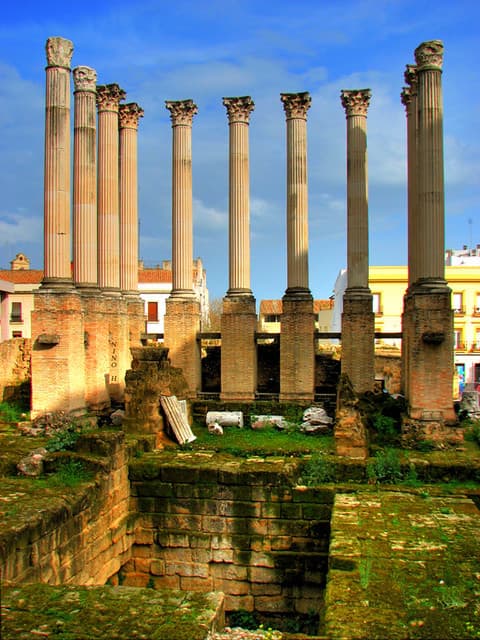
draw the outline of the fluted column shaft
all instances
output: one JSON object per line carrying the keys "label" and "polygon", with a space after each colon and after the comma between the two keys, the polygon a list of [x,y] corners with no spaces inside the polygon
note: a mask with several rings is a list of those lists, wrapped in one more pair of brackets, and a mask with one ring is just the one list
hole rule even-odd
{"label": "fluted column shaft", "polygon": [[120,292],[119,247],[119,149],[118,116],[119,104],[125,97],[125,92],[116,84],[97,86],[98,126],[98,279],[100,288],[106,292],[115,293]]}
{"label": "fluted column shaft", "polygon": [[90,288],[97,287],[98,281],[97,258],[97,194],[96,139],[96,83],[97,75],[95,70],[84,66],[74,68],[73,73],[75,90],[74,113],[73,213],[73,262],[74,282],[77,287],[84,288]]}
{"label": "fluted column shaft", "polygon": [[407,127],[407,170],[408,192],[408,285],[409,287],[419,278],[418,267],[418,244],[417,211],[417,189],[416,185],[417,177],[417,141],[418,127],[417,104],[417,71],[415,65],[406,65],[405,80],[408,86],[404,88],[401,94],[401,99],[406,111]]}
{"label": "fluted column shaft", "polygon": [[308,269],[308,187],[307,164],[307,113],[311,103],[311,96],[306,92],[294,94],[281,94],[281,99],[283,103],[286,116],[287,130],[287,287],[286,294],[309,294]]}
{"label": "fluted column shaft", "polygon": [[122,292],[131,295],[138,295],[138,200],[137,137],[139,118],[143,116],[143,111],[136,102],[119,106],[119,125],[120,165],[119,170],[120,190],[120,287]]}
{"label": "fluted column shaft", "polygon": [[74,46],[71,41],[58,37],[48,38],[46,45],[47,62],[46,73],[46,98],[44,176],[44,273],[43,286],[71,287],[70,243],[71,239],[70,222],[70,64]]}
{"label": "fluted column shaft", "polygon": [[443,149],[443,114],[441,81],[443,57],[443,44],[438,40],[422,43],[415,51],[418,80],[418,180],[417,184],[418,228],[418,278],[423,281],[444,282],[444,172]]}
{"label": "fluted column shaft", "polygon": [[250,208],[249,185],[249,117],[251,112],[254,108],[254,104],[250,96],[240,97],[224,98],[222,103],[226,106],[229,120],[229,287],[227,295],[251,295],[250,280]]}
{"label": "fluted column shaft", "polygon": [[368,180],[367,157],[367,130],[366,119],[371,93],[369,89],[360,90],[345,90],[341,92],[341,100],[346,112],[347,126],[347,268],[348,280],[347,289],[368,289]]}
{"label": "fluted column shaft", "polygon": [[197,107],[191,99],[182,101],[166,101],[166,107],[170,111],[173,135],[172,150],[172,289],[171,297],[190,298],[194,296],[192,275],[193,253],[193,230],[192,211],[193,207],[192,184],[192,149],[191,145],[193,116],[197,113]]}

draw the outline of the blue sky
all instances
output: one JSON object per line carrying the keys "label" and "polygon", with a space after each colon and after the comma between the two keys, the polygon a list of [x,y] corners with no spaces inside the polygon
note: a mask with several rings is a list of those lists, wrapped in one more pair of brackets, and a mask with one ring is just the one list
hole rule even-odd
{"label": "blue sky", "polygon": [[405,112],[400,100],[405,64],[414,62],[414,50],[421,41],[441,38],[445,46],[443,77],[446,199],[446,247],[455,248],[480,242],[479,214],[480,194],[480,76],[478,54],[480,47],[480,3],[476,0],[438,1],[406,0],[215,0],[85,1],[76,3],[25,0],[20,3],[5,3],[0,17],[0,268],[8,268],[11,257],[21,250],[32,258],[34,268],[42,268],[44,91],[45,43],[48,36],[62,36],[74,42],[72,66],[87,65],[97,69],[99,84],[117,82],[127,93],[127,101],[138,102],[146,111],[139,128],[139,168],[140,256],[151,266],[171,257],[171,125],[164,101],[191,98],[199,105],[193,128],[194,255],[204,260],[211,297],[223,297],[228,287],[228,124],[222,96],[251,95],[255,103],[250,126],[252,271],[251,284],[256,299],[282,297],[286,287],[285,217],[286,127],[280,92],[310,91],[313,103],[308,113],[309,222],[310,287],[315,298],[330,296],[337,273],[346,263],[346,205],[345,116],[339,97],[341,89],[371,87],[372,97],[368,117],[370,264],[404,264],[406,260],[406,183]]}

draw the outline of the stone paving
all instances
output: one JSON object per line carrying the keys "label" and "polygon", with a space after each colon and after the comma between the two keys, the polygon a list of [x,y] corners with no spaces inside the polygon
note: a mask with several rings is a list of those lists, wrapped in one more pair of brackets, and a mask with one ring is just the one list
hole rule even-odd
{"label": "stone paving", "polygon": [[368,639],[425,638],[436,639],[480,637],[480,513],[474,501],[466,496],[431,496],[425,488],[416,492],[360,490],[354,493],[336,495],[332,521],[329,570],[325,603],[325,634],[330,638]]}

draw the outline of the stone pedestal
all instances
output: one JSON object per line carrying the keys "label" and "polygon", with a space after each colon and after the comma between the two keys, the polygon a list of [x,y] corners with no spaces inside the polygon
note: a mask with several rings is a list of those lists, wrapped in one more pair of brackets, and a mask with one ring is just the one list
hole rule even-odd
{"label": "stone pedestal", "polygon": [[405,313],[410,317],[410,323],[403,330],[406,335],[407,360],[409,364],[408,375],[408,402],[410,418],[427,422],[434,421],[456,421],[452,399],[453,387],[453,313],[451,309],[451,297],[449,288],[430,289],[420,288],[407,295],[405,299]]}
{"label": "stone pedestal", "polygon": [[76,291],[46,290],[34,294],[34,309],[31,316],[32,328],[32,418],[54,411],[81,412],[85,411],[85,358],[84,335],[84,312],[82,306],[82,298]]}
{"label": "stone pedestal", "polygon": [[166,302],[166,313],[164,319],[165,346],[169,349],[170,360],[173,366],[181,369],[188,385],[190,398],[194,398],[201,389],[201,361],[200,346],[197,340],[197,336],[200,331],[200,303],[193,298],[187,299],[177,298],[170,296]]}
{"label": "stone pedestal", "polygon": [[255,300],[254,296],[226,296],[223,300],[223,310],[221,318],[221,334],[222,338],[221,357],[221,400],[246,402],[254,400],[257,383],[257,353],[255,335],[257,321]]}
{"label": "stone pedestal", "polygon": [[123,402],[124,398],[125,380],[125,373],[130,367],[130,353],[128,337],[128,327],[127,304],[123,296],[108,296],[108,351],[109,357],[107,383],[107,387],[110,398],[114,402]]}
{"label": "stone pedestal", "polygon": [[347,290],[344,295],[343,302],[342,325],[342,354],[341,369],[342,373],[348,376],[355,392],[360,393],[373,390],[373,383],[375,378],[374,349],[374,314],[372,310],[372,297],[369,289],[363,290]]}
{"label": "stone pedestal", "polygon": [[109,313],[110,299],[104,296],[85,293],[82,295],[85,318],[84,332],[85,349],[86,404],[90,410],[100,411],[109,407],[111,402],[108,389],[109,379]]}
{"label": "stone pedestal", "polygon": [[282,302],[283,308],[281,319],[280,350],[280,402],[311,402],[314,398],[314,375],[315,363],[314,340],[314,324],[313,301],[311,296],[293,298],[285,295]]}

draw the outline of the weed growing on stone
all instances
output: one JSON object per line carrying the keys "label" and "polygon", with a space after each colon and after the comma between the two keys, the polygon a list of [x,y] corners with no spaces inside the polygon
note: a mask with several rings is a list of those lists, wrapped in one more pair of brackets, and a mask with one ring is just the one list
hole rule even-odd
{"label": "weed growing on stone", "polygon": [[5,402],[0,402],[0,422],[10,423],[16,423],[24,419],[25,414],[23,412],[21,408],[16,405]]}
{"label": "weed growing on stone", "polygon": [[228,618],[229,616],[229,625],[232,627],[238,627],[249,630],[255,630],[259,627],[258,620],[254,612],[249,611],[242,609],[238,609],[240,610],[230,612]]}
{"label": "weed growing on stone", "polygon": [[49,440],[46,446],[47,450],[51,452],[73,450],[81,434],[82,430],[75,422],[72,422],[63,429],[56,432]]}
{"label": "weed growing on stone", "polygon": [[320,454],[315,454],[304,465],[298,482],[300,485],[311,486],[317,486],[329,482],[333,482],[335,479],[335,468],[331,461],[324,455]]}
{"label": "weed growing on stone", "polygon": [[75,487],[90,480],[92,476],[91,472],[87,471],[81,461],[77,460],[68,460],[60,464],[57,471],[50,479],[50,483],[56,486],[62,486]]}
{"label": "weed growing on stone", "polygon": [[475,442],[480,446],[480,421],[468,421],[464,423],[465,429],[465,439]]}
{"label": "weed growing on stone", "polygon": [[361,558],[359,562],[359,566],[360,582],[362,588],[366,589],[369,585],[371,577],[372,570],[373,560],[371,556],[367,556]]}
{"label": "weed growing on stone", "polygon": [[403,478],[399,453],[394,449],[385,449],[377,452],[373,461],[372,461],[367,464],[366,471],[369,482],[376,483],[385,483],[396,484],[400,482]]}

